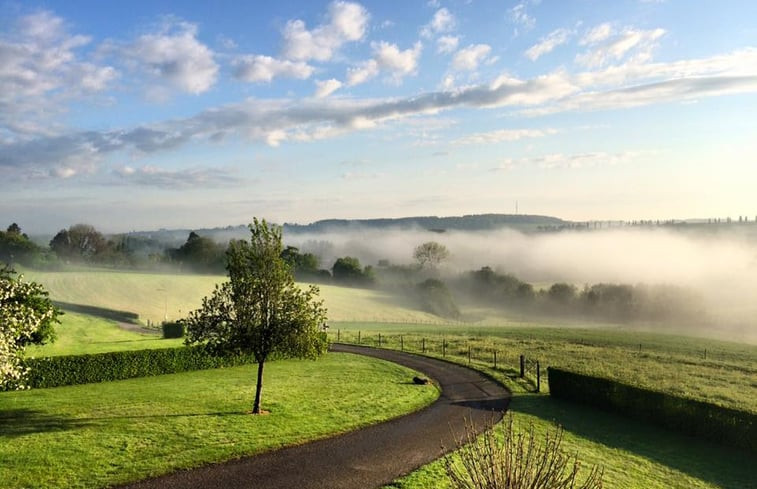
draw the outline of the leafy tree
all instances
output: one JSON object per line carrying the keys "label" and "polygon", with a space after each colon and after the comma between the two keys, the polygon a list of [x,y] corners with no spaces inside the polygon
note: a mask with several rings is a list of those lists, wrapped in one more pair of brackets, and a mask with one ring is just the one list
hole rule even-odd
{"label": "leafy tree", "polygon": [[33,242],[29,239],[27,235],[21,232],[21,229],[15,222],[9,226],[5,232],[0,231],[0,260],[10,264],[16,261],[26,263],[36,255],[41,253],[40,248]]}
{"label": "leafy tree", "polygon": [[303,291],[296,285],[290,268],[281,257],[282,249],[281,228],[255,219],[249,226],[251,236],[249,241],[232,241],[227,252],[229,281],[217,286],[211,296],[204,298],[200,309],[192,312],[186,322],[188,344],[204,342],[211,351],[230,353],[252,353],[258,363],[256,391],[252,413],[260,414],[264,364],[274,354],[306,358],[314,358],[325,351],[327,344],[325,337],[320,330],[326,319],[326,311],[318,297],[318,287],[312,286]]}
{"label": "leafy tree", "polygon": [[172,257],[181,263],[185,264],[198,271],[213,271],[223,269],[224,251],[224,247],[216,242],[210,237],[201,236],[193,231],[189,235],[186,242],[179,248],[171,251]]}
{"label": "leafy tree", "polygon": [[319,268],[319,261],[317,256],[311,253],[300,253],[299,248],[292,246],[288,246],[282,251],[281,258],[289,264],[296,276],[305,276],[318,274]]}
{"label": "leafy tree", "polygon": [[428,267],[433,268],[437,267],[441,262],[449,257],[449,250],[443,245],[435,241],[431,241],[422,244],[416,247],[413,254],[414,259],[418,262],[421,268]]}
{"label": "leafy tree", "polygon": [[575,286],[567,283],[562,282],[553,284],[548,290],[547,295],[549,299],[558,304],[563,305],[568,305],[575,300],[577,290]]}
{"label": "leafy tree", "polygon": [[50,247],[60,258],[67,259],[83,260],[88,261],[93,259],[97,254],[105,252],[108,247],[108,242],[103,235],[92,226],[87,224],[77,224],[65,229],[59,231],[53,238],[50,243]]}
{"label": "leafy tree", "polygon": [[460,312],[455,303],[451,294],[443,281],[431,278],[419,283],[416,287],[421,303],[422,307],[427,311],[438,316],[458,319],[460,316]]}
{"label": "leafy tree", "polygon": [[358,258],[348,256],[339,258],[336,260],[332,268],[332,272],[334,280],[346,283],[352,285],[365,285],[373,283],[375,277],[371,266],[362,267]]}
{"label": "leafy tree", "polygon": [[54,340],[53,324],[59,322],[57,317],[63,313],[51,303],[45,290],[36,282],[24,282],[21,277],[14,277],[15,272],[4,266],[0,271],[0,390],[23,388],[23,380],[27,370],[22,366],[21,357],[25,346],[31,343],[41,343]]}

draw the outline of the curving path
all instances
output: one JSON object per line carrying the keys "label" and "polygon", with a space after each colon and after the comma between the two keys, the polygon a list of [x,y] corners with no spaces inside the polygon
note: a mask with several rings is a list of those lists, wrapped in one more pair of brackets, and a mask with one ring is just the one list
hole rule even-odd
{"label": "curving path", "polygon": [[466,420],[480,430],[487,421],[500,419],[509,402],[510,394],[505,388],[474,370],[442,361],[401,352],[338,344],[332,346],[332,351],[360,354],[395,362],[421,372],[437,381],[442,389],[439,399],[426,408],[399,418],[342,435],[227,462],[174,473],[122,487],[146,489],[198,488],[313,489],[368,489],[382,486],[441,456],[443,446],[452,448],[455,442],[452,436],[460,437],[465,428]]}

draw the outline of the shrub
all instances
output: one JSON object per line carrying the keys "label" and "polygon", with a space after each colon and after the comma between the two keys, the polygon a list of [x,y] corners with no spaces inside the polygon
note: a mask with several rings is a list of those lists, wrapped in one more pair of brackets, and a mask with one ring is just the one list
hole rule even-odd
{"label": "shrub", "polygon": [[43,388],[120,380],[138,377],[150,376],[213,368],[234,366],[255,363],[253,355],[226,355],[220,356],[212,355],[203,346],[189,347],[182,347],[115,352],[26,359],[23,364],[30,369],[27,384],[33,388]]}
{"label": "shrub", "polygon": [[606,410],[616,412],[689,435],[699,436],[709,440],[757,452],[757,415],[704,402],[631,386],[613,380],[589,376],[550,367],[548,371],[550,394],[555,397],[591,405]]}
{"label": "shrub", "polygon": [[185,333],[185,326],[183,321],[177,321],[175,322],[163,322],[162,325],[163,338],[169,339],[170,338],[180,338],[184,337]]}
{"label": "shrub", "polygon": [[454,489],[513,489],[528,488],[551,489],[602,489],[602,469],[595,466],[590,470],[583,483],[578,483],[579,462],[576,455],[572,457],[565,453],[561,447],[563,436],[562,428],[558,426],[553,430],[546,432],[543,441],[537,440],[532,424],[525,433],[514,431],[512,415],[508,414],[502,424],[502,434],[501,438],[496,435],[494,427],[489,424],[482,436],[478,436],[472,426],[467,426],[465,435],[457,441],[459,449],[456,453],[459,457],[459,463],[454,454],[445,456],[444,461],[445,468]]}

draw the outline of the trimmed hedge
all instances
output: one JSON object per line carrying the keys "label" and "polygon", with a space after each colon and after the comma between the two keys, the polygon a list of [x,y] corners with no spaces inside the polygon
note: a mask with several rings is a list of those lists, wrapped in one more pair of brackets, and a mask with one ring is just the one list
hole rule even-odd
{"label": "trimmed hedge", "polygon": [[162,322],[162,328],[163,338],[167,339],[174,338],[180,338],[184,337],[185,333],[185,327],[183,321],[177,321],[175,322]]}
{"label": "trimmed hedge", "polygon": [[217,356],[211,354],[201,346],[183,347],[114,352],[26,359],[24,365],[31,369],[25,384],[33,388],[43,388],[100,382],[166,374],[255,363],[253,355],[231,355]]}
{"label": "trimmed hedge", "polygon": [[652,391],[624,384],[610,379],[600,378],[549,367],[548,372],[550,395],[559,398],[591,405],[606,410],[619,413],[689,435],[698,436],[716,442],[757,452],[757,415],[748,412],[727,408],[696,400],[683,398],[660,392]]}

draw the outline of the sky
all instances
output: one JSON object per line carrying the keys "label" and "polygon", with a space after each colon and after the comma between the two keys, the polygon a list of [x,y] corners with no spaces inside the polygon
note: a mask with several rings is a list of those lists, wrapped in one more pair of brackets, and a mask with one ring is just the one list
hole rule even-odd
{"label": "sky", "polygon": [[261,217],[277,222],[305,223],[320,219],[514,213],[551,215],[572,220],[693,218],[757,216],[757,1],[662,0],[388,1],[184,2],[0,1],[0,218],[32,233],[49,233],[82,221],[106,232],[236,225]]}

